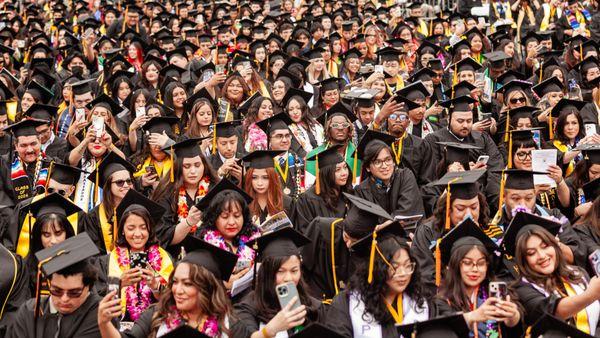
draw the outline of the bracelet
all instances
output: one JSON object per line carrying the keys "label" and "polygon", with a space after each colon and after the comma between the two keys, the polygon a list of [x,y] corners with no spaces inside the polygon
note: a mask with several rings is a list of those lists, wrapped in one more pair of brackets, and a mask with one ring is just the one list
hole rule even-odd
{"label": "bracelet", "polygon": [[271,337],[268,333],[265,325],[261,330],[261,332],[264,338],[271,338]]}
{"label": "bracelet", "polygon": [[186,224],[187,227],[191,227],[192,226],[188,221],[186,217],[184,220]]}

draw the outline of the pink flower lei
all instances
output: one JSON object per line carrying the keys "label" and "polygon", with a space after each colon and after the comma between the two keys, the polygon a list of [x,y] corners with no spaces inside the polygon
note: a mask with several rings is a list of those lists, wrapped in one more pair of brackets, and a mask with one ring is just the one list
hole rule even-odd
{"label": "pink flower lei", "polygon": [[[151,289],[144,278],[136,285],[130,285],[125,288],[126,309],[131,319],[135,321],[139,318],[142,312],[148,308],[154,301],[154,297]],[[153,245],[147,249],[149,265],[156,271],[161,271],[162,259],[158,245]],[[129,249],[117,246],[116,250],[118,263],[121,270],[126,270],[130,268]]]}
{"label": "pink flower lei", "polygon": [[[165,318],[165,323],[167,328],[167,332],[169,332],[180,326],[185,324],[186,322],[174,305],[172,306],[166,319]],[[200,332],[210,337],[218,337],[220,333],[217,317],[215,316],[209,316],[204,322],[202,327],[198,329]]]}

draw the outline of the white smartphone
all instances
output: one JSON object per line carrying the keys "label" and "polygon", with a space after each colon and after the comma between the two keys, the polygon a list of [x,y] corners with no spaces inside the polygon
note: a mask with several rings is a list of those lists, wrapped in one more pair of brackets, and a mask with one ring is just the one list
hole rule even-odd
{"label": "white smartphone", "polygon": [[[276,292],[280,305],[282,309],[289,304],[289,303],[294,297],[298,296],[298,291],[295,284],[292,282],[287,282],[287,283],[276,285]],[[297,308],[301,306],[300,300],[298,298],[292,307],[292,310]]]}
{"label": "white smartphone", "polygon": [[75,121],[79,122],[85,119],[85,109],[83,108],[77,108],[75,111]]}
{"label": "white smartphone", "polygon": [[144,107],[137,107],[135,113],[136,113],[136,117],[138,117],[146,115],[146,108]]}
{"label": "white smartphone", "polygon": [[96,132],[96,136],[100,136],[103,135],[105,126],[103,117],[97,116],[93,116],[92,121],[92,127]]}
{"label": "white smartphone", "polygon": [[477,160],[478,164],[480,161],[480,163],[487,164],[487,163],[489,160],[489,155],[480,155]]}
{"label": "white smartphone", "polygon": [[590,136],[596,134],[596,125],[594,124],[585,124],[585,132],[586,136]]}
{"label": "white smartphone", "polygon": [[383,73],[384,71],[384,69],[383,65],[375,65],[374,70],[377,73]]}

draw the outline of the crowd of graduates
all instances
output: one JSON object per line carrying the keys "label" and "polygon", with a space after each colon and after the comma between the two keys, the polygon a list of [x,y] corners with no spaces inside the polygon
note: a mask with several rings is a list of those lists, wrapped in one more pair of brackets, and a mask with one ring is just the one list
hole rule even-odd
{"label": "crowd of graduates", "polygon": [[9,338],[218,337],[244,338],[333,337],[387,338],[392,337],[600,337],[600,41],[599,1],[519,0],[459,0],[457,4],[367,0],[230,0],[24,1],[0,3],[0,336]]}

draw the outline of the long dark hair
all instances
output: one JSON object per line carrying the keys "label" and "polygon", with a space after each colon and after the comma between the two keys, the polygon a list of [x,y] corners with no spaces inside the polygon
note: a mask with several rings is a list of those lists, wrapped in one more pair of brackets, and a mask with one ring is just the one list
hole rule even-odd
{"label": "long dark hair", "polygon": [[112,82],[110,87],[111,95],[112,98],[118,99],[118,94],[119,88],[121,83],[126,83],[129,87],[131,91],[133,91],[135,87],[130,79],[124,76],[120,76]]}
{"label": "long dark hair", "polygon": [[[394,323],[394,319],[386,308],[385,295],[389,289],[386,283],[389,278],[389,273],[390,267],[379,257],[374,260],[373,277],[372,283],[368,283],[369,267],[368,260],[366,259],[359,263],[355,272],[350,279],[349,286],[351,290],[356,290],[359,294],[365,306],[365,311],[362,318],[367,321],[370,316],[382,325]],[[406,241],[400,240],[396,237],[389,237],[378,241],[378,247],[388,262],[392,260],[394,255],[400,250],[406,250],[411,262],[416,264],[410,280],[404,292],[412,298],[420,308],[424,306],[425,300],[421,286],[419,283],[421,279],[419,271],[419,264],[410,251],[410,248]]]}
{"label": "long dark hair", "polygon": [[144,207],[140,205],[135,204],[128,207],[118,221],[118,227],[117,229],[118,233],[116,243],[117,246],[131,248],[125,237],[124,232],[124,227],[125,223],[130,216],[134,215],[142,218],[146,226],[148,233],[148,239],[145,245],[146,249],[147,248],[158,243],[155,230],[155,225],[152,219],[148,210]]}
{"label": "long dark hair", "polygon": [[[113,181],[113,177],[114,173],[105,181],[104,187],[103,185],[102,190],[103,188],[102,195],[103,198],[101,203],[103,204],[106,215],[107,220],[111,220],[113,216],[114,211],[118,206],[115,201],[115,199],[111,191],[111,186]],[[128,171],[129,178],[133,179],[132,174]],[[129,187],[132,189],[134,187]]]}
{"label": "long dark hair", "polygon": [[238,243],[241,237],[244,236],[249,238],[259,230],[253,223],[248,205],[242,196],[238,192],[231,190],[224,190],[215,196],[210,202],[207,208],[202,213],[202,227],[200,231],[200,236],[202,239],[209,230],[218,231],[216,227],[216,223],[222,212],[227,211],[231,211],[236,207],[238,207],[242,213],[243,221],[242,228],[232,241],[234,243]]}
{"label": "long dark hair", "polygon": [[[148,82],[146,78],[146,74],[150,65],[154,65],[159,73],[162,68],[162,66],[158,61],[151,59],[144,62],[141,67],[141,71],[140,82],[139,82],[142,88],[149,89],[154,89],[153,85]],[[159,83],[160,85],[160,80]]]}
{"label": "long dark hair", "polygon": [[570,141],[564,133],[564,129],[567,121],[567,117],[571,115],[575,116],[578,122],[579,126],[579,131],[576,137],[578,139],[582,139],[585,135],[585,129],[583,121],[581,116],[579,112],[575,111],[568,111],[560,114],[557,120],[556,125],[555,132],[555,136],[557,139],[567,145]]}
{"label": "long dark hair", "polygon": [[[253,297],[256,305],[256,312],[260,320],[268,323],[281,309],[278,305],[278,299],[275,291],[276,287],[275,283],[276,275],[282,265],[293,256],[284,256],[282,257],[267,257],[263,258],[262,263],[258,272],[255,290]],[[308,293],[308,287],[301,276],[297,287],[300,303],[308,307],[311,303]],[[302,257],[296,256],[300,261]]]}
{"label": "long dark hair", "polygon": [[390,155],[394,155],[391,149],[388,145],[381,141],[376,140],[369,143],[365,148],[363,157],[363,161],[361,167],[361,181],[372,176],[372,173],[367,170],[372,161],[376,159],[380,152],[386,149],[389,151]]}
{"label": "long dark hair", "polygon": [[287,102],[284,108],[285,112],[289,115],[289,105],[292,100],[296,101],[300,106],[301,112],[301,123],[304,123],[310,129],[314,128],[312,127],[317,124],[316,120],[312,116],[310,110],[306,102],[302,97],[298,95],[293,95]]}
{"label": "long dark hair", "polygon": [[211,111],[212,118],[211,122],[213,122],[216,117],[215,110],[213,106],[209,100],[205,98],[199,98],[195,103],[189,113],[190,116],[189,121],[185,135],[191,138],[204,136],[200,134],[200,126],[198,120],[196,116],[201,107],[207,106],[210,107]]}
{"label": "long dark hair", "polygon": [[339,200],[344,198],[342,193],[345,192],[351,193],[352,189],[352,175],[351,170],[346,162],[344,160],[345,165],[348,170],[349,175],[345,185],[340,187],[335,184],[336,165],[327,166],[319,170],[319,178],[321,186],[320,195],[329,209],[334,210],[337,208]]}
{"label": "long dark hair", "polygon": [[576,165],[572,176],[573,178],[573,185],[575,189],[579,189],[585,184],[591,181],[589,175],[589,170],[594,163],[588,160],[580,160]]}
{"label": "long dark hair", "polygon": [[146,89],[142,88],[139,88],[132,92],[130,98],[129,103],[130,103],[128,108],[133,119],[135,116],[135,111],[136,111],[135,107],[136,101],[139,96],[144,96],[147,105],[149,104],[152,98],[152,94]]}
{"label": "long dark hair", "polygon": [[446,271],[445,269],[444,280],[440,292],[439,297],[447,301],[454,310],[467,312],[471,311],[471,301],[461,276],[461,262],[471,249],[475,248],[484,255],[487,265],[486,275],[481,287],[487,288],[486,284],[493,279],[492,258],[484,245],[463,245],[453,250]]}
{"label": "long dark hair", "polygon": [[246,140],[248,135],[249,126],[253,123],[258,122],[258,112],[263,102],[267,100],[271,103],[274,111],[275,105],[274,101],[270,98],[261,96],[253,101],[249,108],[247,113],[244,118],[243,127],[243,139]]}
{"label": "long dark hair", "polygon": [[[438,232],[443,233],[443,229],[445,224],[446,206],[446,192],[439,197],[437,201],[434,209],[433,214],[430,219],[433,221],[433,226]],[[479,218],[476,222],[482,227],[486,227],[489,222],[489,216],[490,212],[485,196],[480,191],[477,195],[480,207],[479,214]],[[451,205],[457,199],[455,194],[451,194],[450,203]]]}

